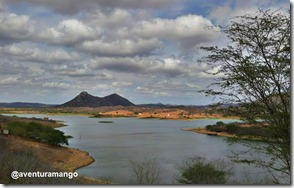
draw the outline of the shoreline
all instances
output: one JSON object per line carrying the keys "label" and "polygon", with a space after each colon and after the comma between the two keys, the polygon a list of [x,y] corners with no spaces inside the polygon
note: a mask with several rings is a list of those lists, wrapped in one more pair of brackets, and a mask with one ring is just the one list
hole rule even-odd
{"label": "shoreline", "polygon": [[210,131],[205,128],[183,128],[180,130],[185,131],[189,131],[197,133],[204,134],[211,136],[217,136],[231,138],[239,139],[243,140],[258,141],[263,141],[266,139],[261,137],[255,136],[256,137],[246,136],[240,136],[233,134],[232,134],[225,132],[218,132]]}
{"label": "shoreline", "polygon": [[[17,151],[26,151],[31,152],[39,159],[45,163],[47,163],[53,168],[63,172],[74,172],[79,169],[88,166],[92,164],[95,160],[87,151],[83,151],[76,148],[73,148],[61,146],[52,146],[46,143],[39,142],[32,140],[11,135],[4,137],[9,143],[8,150]],[[111,182],[100,180],[90,177],[79,175],[77,178],[86,184],[93,184],[91,185],[100,184],[110,184]]]}
{"label": "shoreline", "polygon": [[123,117],[143,119],[149,119],[172,120],[186,120],[209,119],[217,119],[221,120],[230,119],[239,119],[239,117],[233,116],[228,117],[223,114],[216,112],[207,112],[206,109],[185,106],[167,107],[154,107],[134,106],[130,107],[122,106],[103,106],[99,107],[74,107],[52,108],[0,108],[0,113],[7,114],[42,114],[53,115],[70,116],[72,115],[85,116],[93,118],[110,118]]}
{"label": "shoreline", "polygon": [[[13,114],[17,115],[24,114],[35,114],[57,116],[86,116],[89,118],[95,118],[99,119],[104,118],[129,118],[144,119],[148,119],[167,120],[185,121],[202,120],[206,119],[215,120],[239,120],[239,118],[237,117],[226,117],[219,115],[218,117],[212,116],[199,116],[186,118],[176,117],[149,116],[131,115],[120,115],[122,114],[116,115],[112,114],[112,115],[107,114],[107,115],[99,117],[94,117],[93,114],[79,113],[46,113],[29,111],[25,111],[19,112],[21,111],[18,111],[14,112],[10,112],[0,113],[1,114]],[[54,120],[61,124],[63,126],[67,126],[67,125],[62,123],[62,121]]]}
{"label": "shoreline", "polygon": [[26,150],[31,151],[41,160],[49,162],[51,166],[60,170],[68,171],[72,172],[76,170],[89,165],[96,161],[92,156],[90,156],[88,152],[73,148],[61,146],[52,146],[46,143],[39,142],[32,140],[11,135],[5,138],[10,142],[9,149],[17,151],[20,150]]}
{"label": "shoreline", "polygon": [[219,132],[209,131],[205,128],[182,128],[181,130],[185,131],[189,131],[197,133],[204,134],[212,136],[219,136],[233,138],[237,138],[237,136],[236,135],[223,132]]}

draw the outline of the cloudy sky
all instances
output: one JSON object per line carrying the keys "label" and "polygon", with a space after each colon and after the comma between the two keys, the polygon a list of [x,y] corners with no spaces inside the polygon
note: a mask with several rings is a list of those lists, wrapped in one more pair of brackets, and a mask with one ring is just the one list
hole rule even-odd
{"label": "cloudy sky", "polygon": [[203,51],[199,50],[200,46],[222,45],[226,44],[226,38],[219,31],[219,26],[228,24],[231,17],[254,12],[259,8],[264,9],[289,9],[289,1],[283,0],[125,0],[0,0],[0,102],[38,102],[50,104],[57,104],[65,102],[71,99],[82,91],[86,91],[95,96],[104,96],[115,93],[127,98],[134,103],[139,104],[143,103],[186,104],[199,105],[213,103],[212,99],[197,92],[211,83],[213,79],[210,75],[206,75],[203,71],[212,71],[217,68],[202,64],[198,64],[196,60],[205,55]]}

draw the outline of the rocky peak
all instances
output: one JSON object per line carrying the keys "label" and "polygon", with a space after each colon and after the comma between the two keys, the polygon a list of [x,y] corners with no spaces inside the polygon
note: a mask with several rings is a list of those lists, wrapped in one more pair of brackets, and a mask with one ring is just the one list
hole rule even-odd
{"label": "rocky peak", "polygon": [[85,96],[89,95],[86,91],[82,91],[79,95],[80,96]]}

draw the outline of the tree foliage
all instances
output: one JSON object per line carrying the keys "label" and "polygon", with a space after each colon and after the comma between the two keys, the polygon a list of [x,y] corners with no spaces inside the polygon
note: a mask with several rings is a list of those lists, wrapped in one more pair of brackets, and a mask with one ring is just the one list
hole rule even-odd
{"label": "tree foliage", "polygon": [[7,125],[10,132],[13,135],[19,136],[36,140],[46,142],[52,145],[58,146],[59,145],[64,144],[68,145],[68,139],[72,137],[70,136],[66,136],[62,131],[58,130],[55,129],[48,126],[44,126],[38,123],[32,122],[22,122],[18,121],[16,122],[12,122]]}
{"label": "tree foliage", "polygon": [[183,184],[225,184],[229,178],[231,169],[230,169],[224,161],[217,160],[215,161],[205,161],[204,158],[199,157],[196,157],[192,158],[188,161],[184,162],[184,164],[180,166],[179,171],[180,169],[181,176],[177,179],[178,183]]}
{"label": "tree foliage", "polygon": [[276,142],[275,144],[268,143],[267,147],[257,149],[271,157],[270,162],[258,161],[258,165],[266,168],[272,171],[277,171],[284,176],[286,175],[290,176],[290,139],[290,105],[291,95],[290,79],[291,75],[290,64],[290,15],[281,13],[283,11],[260,10],[255,14],[245,15],[233,18],[230,24],[221,29],[227,35],[229,42],[226,46],[221,48],[216,46],[212,47],[201,47],[210,54],[199,61],[201,62],[220,67],[215,74],[220,77],[203,92],[210,96],[219,96],[223,104],[238,104],[238,106],[233,106],[225,108],[225,112],[231,114],[239,116],[245,121],[254,124],[261,120],[264,124],[268,125],[271,136]]}

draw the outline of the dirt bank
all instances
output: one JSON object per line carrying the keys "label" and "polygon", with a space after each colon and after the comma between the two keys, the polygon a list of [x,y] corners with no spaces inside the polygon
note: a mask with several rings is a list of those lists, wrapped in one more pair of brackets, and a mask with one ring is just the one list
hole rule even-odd
{"label": "dirt bank", "polygon": [[[82,167],[89,165],[95,161],[93,157],[89,156],[89,153],[87,152],[72,148],[57,146],[52,146],[46,143],[42,143],[27,139],[15,136],[10,135],[4,138],[10,143],[7,149],[14,151],[29,151],[31,152],[42,161],[43,161],[51,165],[55,169],[66,172],[72,172]],[[101,181],[87,177],[79,176],[80,181],[86,184],[106,184],[110,182]]]}
{"label": "dirt bank", "polygon": [[32,152],[39,158],[52,164],[52,167],[66,171],[74,171],[77,169],[88,165],[95,161],[87,152],[81,151],[77,149],[64,147],[60,146],[52,146],[46,143],[42,143],[14,136],[11,135],[5,138],[9,140],[9,149],[17,151],[18,150],[24,150],[24,148]]}

